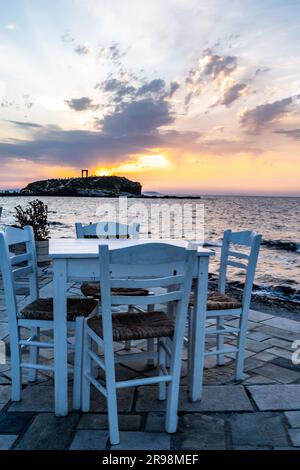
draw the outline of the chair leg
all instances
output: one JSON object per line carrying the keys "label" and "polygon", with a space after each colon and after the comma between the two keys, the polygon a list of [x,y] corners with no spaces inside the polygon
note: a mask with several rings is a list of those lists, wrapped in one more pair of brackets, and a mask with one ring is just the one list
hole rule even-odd
{"label": "chair leg", "polygon": [[20,364],[21,362],[21,350],[19,344],[19,337],[18,339],[19,334],[18,327],[16,333],[11,335],[10,339],[11,355],[11,376],[12,380],[11,395],[11,401],[20,401],[21,399],[22,377]]}
{"label": "chair leg", "polygon": [[[153,338],[151,338],[147,340],[147,351],[150,352],[155,352],[155,339]],[[155,366],[155,360],[153,359],[148,359],[147,364],[148,366],[153,367]],[[155,306],[151,304],[149,306],[148,304],[147,311],[149,312],[153,312]]]}
{"label": "chair leg", "polygon": [[[161,365],[164,369],[166,366],[166,353],[161,343],[165,340],[163,339],[159,339],[161,340],[158,340],[159,363],[159,368]],[[159,400],[165,400],[166,398],[166,382],[160,382],[159,385]],[[163,372],[160,367],[159,371],[159,375],[162,376]]]}
{"label": "chair leg", "polygon": [[175,433],[177,429],[178,417],[177,413],[178,405],[179,393],[180,371],[180,362],[178,365],[178,360],[173,362],[173,373],[171,374],[173,377],[172,381],[168,383],[167,388],[167,402],[166,421],[165,428],[168,433]]}
{"label": "chair leg", "polygon": [[190,376],[193,369],[193,315],[194,311],[193,307],[189,307],[188,314],[188,336],[187,340],[188,358],[188,383],[191,383],[191,378]]}
{"label": "chair leg", "polygon": [[178,328],[174,335],[173,340],[172,356],[171,365],[171,369],[170,374],[172,377],[172,381],[168,383],[167,390],[167,403],[166,418],[166,422],[165,426],[168,433],[175,433],[177,429],[178,418],[177,411],[178,409],[179,391],[181,368],[181,358],[183,347],[184,333],[183,328],[184,330],[185,321],[181,325],[179,324]]}
{"label": "chair leg", "polygon": [[[38,363],[39,353],[39,347],[35,346],[30,346],[30,351],[29,356],[30,354],[29,362],[32,364],[36,364]],[[34,340],[39,340],[39,330],[41,330],[37,327],[31,327],[30,330],[30,336],[34,338]],[[28,377],[29,382],[35,382],[37,379],[37,369],[30,369],[29,372],[29,379]]]}
{"label": "chair leg", "polygon": [[119,444],[120,440],[119,432],[118,417],[117,398],[116,394],[115,371],[115,366],[109,367],[105,367],[105,375],[106,381],[107,399],[108,417],[109,429],[109,433],[110,441],[111,445],[115,445]]}
{"label": "chair leg", "polygon": [[83,368],[82,375],[81,406],[81,410],[84,412],[88,412],[90,409],[90,381],[86,374],[91,374],[91,363],[92,361],[87,351],[91,348],[91,339],[86,330],[84,325],[84,335],[83,358]]}
{"label": "chair leg", "polygon": [[246,312],[242,312],[240,319],[240,329],[238,339],[238,348],[236,366],[236,380],[242,380],[243,378],[244,361],[245,345],[247,332],[248,320],[248,311]]}
{"label": "chair leg", "polygon": [[[224,348],[224,334],[218,334],[217,337],[217,350],[223,350]],[[217,354],[217,363],[219,366],[223,366],[225,362],[224,354],[222,352],[221,354]],[[224,326],[224,317],[220,316],[218,316],[217,319],[217,329],[222,329]]]}
{"label": "chair leg", "polygon": [[76,318],[75,325],[75,344],[74,365],[73,388],[73,408],[77,410],[81,408],[81,392],[82,370],[82,365],[83,343],[83,336],[84,322],[84,318],[80,316]]}

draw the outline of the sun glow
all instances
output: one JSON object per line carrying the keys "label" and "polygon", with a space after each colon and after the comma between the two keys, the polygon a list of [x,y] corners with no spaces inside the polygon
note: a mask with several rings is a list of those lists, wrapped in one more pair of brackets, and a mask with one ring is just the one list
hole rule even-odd
{"label": "sun glow", "polygon": [[144,171],[158,170],[169,169],[175,166],[171,162],[165,155],[161,154],[155,154],[153,155],[140,155],[134,159],[116,166],[108,167],[103,167],[97,168],[95,172],[97,176],[109,176],[120,173],[134,173]]}

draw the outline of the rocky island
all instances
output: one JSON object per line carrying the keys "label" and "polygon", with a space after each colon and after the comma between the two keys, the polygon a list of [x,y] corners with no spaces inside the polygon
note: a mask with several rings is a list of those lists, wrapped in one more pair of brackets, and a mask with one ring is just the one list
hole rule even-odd
{"label": "rocky island", "polygon": [[132,181],[124,177],[114,176],[91,176],[89,177],[51,179],[38,181],[30,183],[20,191],[20,195],[47,196],[79,196],[112,197],[125,196],[132,197],[141,196],[142,187],[140,183]]}

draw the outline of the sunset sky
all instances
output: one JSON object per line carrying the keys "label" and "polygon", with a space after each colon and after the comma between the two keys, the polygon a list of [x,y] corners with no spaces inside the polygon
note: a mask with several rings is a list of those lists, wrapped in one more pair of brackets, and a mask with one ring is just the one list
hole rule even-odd
{"label": "sunset sky", "polygon": [[140,181],[145,191],[200,194],[241,194],[300,195],[300,0],[29,0],[0,0],[0,188],[21,188],[31,181],[53,177],[78,176],[82,167],[97,175],[116,174]]}

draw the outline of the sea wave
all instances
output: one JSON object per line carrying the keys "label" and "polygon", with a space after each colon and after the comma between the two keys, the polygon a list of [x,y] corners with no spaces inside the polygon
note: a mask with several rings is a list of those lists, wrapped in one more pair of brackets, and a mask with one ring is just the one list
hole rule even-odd
{"label": "sea wave", "polygon": [[299,242],[280,240],[267,240],[263,239],[261,243],[262,246],[265,246],[269,248],[273,248],[275,249],[288,251],[300,253],[300,244]]}

